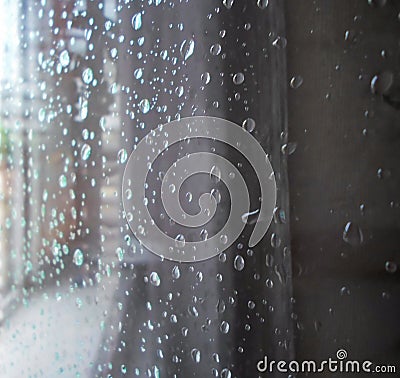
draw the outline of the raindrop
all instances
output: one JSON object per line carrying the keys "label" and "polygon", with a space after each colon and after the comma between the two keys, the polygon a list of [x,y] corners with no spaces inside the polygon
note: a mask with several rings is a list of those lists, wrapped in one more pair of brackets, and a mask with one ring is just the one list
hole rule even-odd
{"label": "raindrop", "polygon": [[142,68],[139,68],[135,69],[134,73],[134,77],[137,79],[138,79],[142,78],[143,74],[143,70]]}
{"label": "raindrop", "polygon": [[258,0],[257,3],[258,7],[261,9],[265,9],[267,8],[269,4],[269,0]]}
{"label": "raindrop", "polygon": [[294,89],[298,89],[303,83],[303,77],[299,75],[295,76],[293,76],[290,81],[290,87]]}
{"label": "raindrop", "polygon": [[66,67],[70,64],[70,58],[69,54],[67,50],[63,50],[60,54],[59,61],[60,59],[61,66],[65,68]]}
{"label": "raindrop", "polygon": [[285,155],[292,155],[295,151],[297,147],[297,143],[295,142],[291,142],[283,144],[281,148],[281,152]]}
{"label": "raindrop", "polygon": [[201,75],[201,82],[205,85],[206,85],[210,82],[211,78],[211,76],[209,72],[206,72]]}
{"label": "raindrop", "polygon": [[201,354],[199,350],[195,348],[193,350],[192,348],[191,354],[192,358],[195,363],[200,363],[201,358]]}
{"label": "raindrop", "polygon": [[234,0],[223,0],[223,4],[227,9],[231,9],[234,3]]}
{"label": "raindrop", "polygon": [[376,7],[382,7],[386,5],[387,1],[388,0],[368,0],[368,4],[371,6]]}
{"label": "raindrop", "polygon": [[385,264],[385,268],[387,272],[391,273],[395,273],[397,270],[397,264],[395,262],[391,261],[387,261]]}
{"label": "raindrop", "polygon": [[219,55],[220,54],[222,49],[220,44],[218,43],[214,44],[213,44],[210,49],[210,53],[215,56]]}
{"label": "raindrop", "polygon": [[234,267],[237,271],[241,271],[243,270],[245,266],[245,262],[242,256],[241,255],[237,255],[234,260]]}
{"label": "raindrop", "polygon": [[222,244],[226,244],[228,241],[228,237],[225,235],[221,235],[220,237],[220,241]]}
{"label": "raindrop", "polygon": [[132,26],[134,30],[139,30],[141,28],[142,24],[142,15],[139,11],[139,13],[136,13],[132,18]]}
{"label": "raindrop", "polygon": [[232,377],[232,373],[231,372],[228,368],[224,368],[221,372],[221,378],[230,378]]}
{"label": "raindrop", "polygon": [[190,40],[184,40],[181,45],[180,50],[181,56],[186,60],[194,53],[195,43],[193,39],[188,39]]}
{"label": "raindrop", "polygon": [[353,246],[355,246],[360,245],[363,241],[363,234],[361,228],[357,225],[352,222],[348,222],[345,226],[343,233],[343,240],[347,243]]}
{"label": "raindrop", "polygon": [[91,149],[90,145],[86,144],[85,143],[82,147],[81,152],[81,158],[84,160],[88,160],[91,154]]}
{"label": "raindrop", "polygon": [[172,276],[175,280],[179,279],[181,275],[179,267],[176,265],[175,265],[172,270]]}
{"label": "raindrop", "polygon": [[210,177],[213,182],[218,183],[221,179],[221,171],[219,167],[215,165],[213,165],[210,171]]}
{"label": "raindrop", "polygon": [[125,149],[121,149],[120,151],[119,149],[118,155],[118,159],[119,163],[124,164],[126,161],[128,157],[128,154],[126,150]]}
{"label": "raindrop", "polygon": [[223,313],[225,311],[226,307],[225,302],[221,299],[219,299],[217,303],[217,304],[216,308],[218,313]]}
{"label": "raindrop", "polygon": [[175,239],[175,245],[179,248],[183,248],[185,245],[185,239],[184,235],[180,234],[178,234]]}
{"label": "raindrop", "polygon": [[236,73],[233,77],[233,83],[237,85],[239,85],[243,83],[245,79],[245,77],[243,73],[239,72],[240,73]]}
{"label": "raindrop", "polygon": [[91,68],[87,68],[83,71],[82,75],[82,79],[84,83],[88,85],[89,84],[91,83],[94,77],[93,72]]}
{"label": "raindrop", "polygon": [[275,39],[272,43],[273,46],[279,49],[283,49],[286,48],[287,42],[286,38],[279,36],[275,38]]}
{"label": "raindrop", "polygon": [[156,287],[160,286],[161,282],[160,278],[157,272],[152,272],[150,275],[150,283],[154,286],[158,286]]}
{"label": "raindrop", "polygon": [[65,175],[60,175],[59,178],[58,183],[59,181],[59,185],[61,188],[65,188],[67,185],[67,179]]}
{"label": "raindrop", "polygon": [[256,124],[253,118],[248,118],[244,120],[242,124],[242,127],[249,132],[253,132],[255,128]]}
{"label": "raindrop", "polygon": [[385,94],[389,91],[393,84],[394,80],[394,76],[392,72],[388,71],[385,71],[380,74],[374,76],[371,81],[370,85],[371,91],[373,94],[377,94],[381,95]]}
{"label": "raindrop", "polygon": [[149,112],[150,108],[150,101],[147,99],[142,99],[139,104],[139,107],[142,112],[143,113],[145,114]]}
{"label": "raindrop", "polygon": [[84,258],[83,253],[79,248],[75,250],[73,257],[73,263],[78,266],[81,266],[83,264]]}
{"label": "raindrop", "polygon": [[222,321],[220,327],[220,331],[225,334],[227,334],[229,332],[230,326],[228,322],[226,321]]}

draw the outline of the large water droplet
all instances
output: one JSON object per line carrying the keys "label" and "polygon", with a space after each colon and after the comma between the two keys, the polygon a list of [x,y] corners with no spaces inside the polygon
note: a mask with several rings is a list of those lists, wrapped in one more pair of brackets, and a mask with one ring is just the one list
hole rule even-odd
{"label": "large water droplet", "polygon": [[143,113],[145,114],[149,112],[150,108],[150,101],[147,99],[142,99],[139,104],[139,107],[142,112]]}
{"label": "large water droplet", "polygon": [[395,262],[391,261],[387,261],[385,264],[385,268],[387,272],[391,273],[395,273],[397,270],[397,264]]}
{"label": "large water droplet", "polygon": [[303,79],[302,76],[298,75],[293,77],[292,77],[290,81],[290,87],[294,89],[296,89],[300,87],[303,83]]}
{"label": "large water droplet", "polygon": [[158,286],[156,287],[160,286],[161,282],[161,280],[157,272],[152,272],[150,275],[150,283],[154,286]]}
{"label": "large water droplet", "polygon": [[82,75],[82,79],[84,83],[88,85],[89,84],[92,82],[94,76],[93,74],[93,70],[91,68],[87,68],[83,71]]}
{"label": "large water droplet", "polygon": [[60,56],[59,58],[61,66],[65,68],[66,67],[70,64],[70,59],[69,52],[67,50],[63,50],[60,54]]}
{"label": "large water droplet", "polygon": [[184,235],[180,234],[178,234],[175,239],[175,245],[179,248],[183,248],[185,245],[185,239]]}
{"label": "large water droplet", "polygon": [[89,158],[91,154],[91,149],[90,145],[86,144],[85,143],[82,147],[81,152],[81,158],[84,160],[90,159]]}
{"label": "large water droplet", "polygon": [[228,322],[226,321],[222,321],[220,327],[220,331],[225,334],[227,334],[229,332],[230,326]]}
{"label": "large water droplet", "polygon": [[373,94],[377,94],[381,95],[385,94],[389,91],[392,86],[394,82],[394,76],[392,72],[390,71],[385,71],[377,75],[375,75],[372,79],[370,85],[371,91]]}
{"label": "large water droplet", "polygon": [[223,0],[223,4],[227,9],[231,9],[234,3],[234,0]]}
{"label": "large water droplet", "polygon": [[363,241],[363,234],[361,228],[357,225],[352,222],[348,222],[345,226],[343,233],[343,240],[347,243],[353,246],[357,246],[361,244]]}
{"label": "large water droplet", "polygon": [[234,260],[234,267],[237,271],[241,271],[243,270],[245,266],[245,262],[242,256],[241,255],[237,255]]}
{"label": "large water droplet", "polygon": [[242,124],[242,127],[249,132],[250,132],[254,131],[256,124],[253,118],[248,118],[244,120]]}
{"label": "large water droplet", "polygon": [[239,85],[243,83],[245,79],[245,77],[243,73],[242,72],[238,72],[240,73],[236,73],[233,77],[233,80],[234,84]]}
{"label": "large water droplet", "polygon": [[269,4],[269,0],[258,0],[257,3],[258,7],[261,9],[265,9],[267,8]]}
{"label": "large water droplet", "polygon": [[83,264],[84,258],[83,252],[82,252],[79,248],[75,250],[73,257],[73,263],[78,266],[81,266]]}
{"label": "large water droplet", "polygon": [[58,183],[59,181],[59,185],[61,188],[65,188],[67,185],[67,179],[65,175],[60,175],[59,178]]}
{"label": "large water droplet", "polygon": [[179,279],[181,275],[179,267],[176,265],[175,265],[172,270],[172,276],[175,280]]}
{"label": "large water droplet", "polygon": [[210,53],[215,56],[219,55],[220,54],[222,49],[220,44],[218,43],[214,44],[213,44],[210,49]]}
{"label": "large water droplet", "polygon": [[279,49],[283,49],[286,48],[287,42],[286,38],[279,36],[275,38],[275,39],[272,43],[273,46]]}
{"label": "large water droplet", "polygon": [[192,348],[191,354],[192,358],[195,363],[200,363],[201,357],[201,353],[198,349],[194,348],[193,350]]}
{"label": "large water droplet", "polygon": [[142,15],[139,11],[139,13],[136,13],[132,18],[132,26],[134,30],[139,30],[141,28],[142,24]]}
{"label": "large water droplet", "polygon": [[182,43],[180,48],[181,56],[186,60],[194,53],[195,43],[193,39],[188,39],[190,40],[184,40]]}

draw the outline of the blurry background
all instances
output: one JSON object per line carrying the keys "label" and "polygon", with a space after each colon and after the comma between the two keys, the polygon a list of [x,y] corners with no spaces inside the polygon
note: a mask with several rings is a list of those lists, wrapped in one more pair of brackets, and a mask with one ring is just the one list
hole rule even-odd
{"label": "blurry background", "polygon": [[[351,358],[391,364],[400,361],[398,241],[399,218],[399,82],[400,1],[370,0],[281,2],[224,0],[220,2],[113,1],[2,0],[0,47],[1,80],[0,161],[0,370],[5,377],[36,376],[184,376],[256,377],[255,363],[266,355],[273,359],[327,359],[344,347]],[[122,215],[120,187],[123,169],[134,144],[159,124],[187,116],[204,114],[222,117],[244,126],[268,151],[278,182],[278,203],[269,233],[253,251],[247,247],[248,229],[231,249],[207,262],[190,265],[161,261],[136,243]],[[259,191],[255,177],[248,179],[256,203]],[[204,187],[225,193],[223,187],[207,179]],[[160,163],[154,183],[169,163],[169,158]],[[197,182],[187,188],[195,203]],[[201,146],[230,154],[223,146]],[[221,207],[224,212],[230,203],[222,195]]]}

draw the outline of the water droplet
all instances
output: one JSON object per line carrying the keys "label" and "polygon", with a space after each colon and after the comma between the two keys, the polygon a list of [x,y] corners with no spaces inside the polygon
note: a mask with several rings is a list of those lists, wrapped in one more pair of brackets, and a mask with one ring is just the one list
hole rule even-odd
{"label": "water droplet", "polygon": [[221,179],[221,171],[219,167],[215,165],[213,165],[210,172],[210,177],[213,182],[218,183]]}
{"label": "water droplet", "polygon": [[201,75],[201,82],[205,85],[206,85],[210,82],[211,78],[211,76],[209,72],[206,72]]}
{"label": "water droplet", "polygon": [[134,77],[137,79],[138,79],[142,78],[143,74],[143,70],[142,68],[139,68],[135,69],[134,73]]}
{"label": "water droplet", "polygon": [[350,295],[350,293],[351,293],[349,288],[345,286],[343,286],[340,290],[340,295],[342,296],[346,295]]}
{"label": "water droplet", "polygon": [[216,308],[218,313],[223,313],[225,311],[226,307],[225,302],[221,299],[219,299],[217,303],[217,304]]}
{"label": "water droplet", "polygon": [[220,44],[218,43],[214,44],[213,44],[210,49],[210,53],[215,56],[219,55],[220,54],[222,49]]}
{"label": "water droplet", "polygon": [[368,0],[368,4],[371,6],[376,7],[382,7],[386,5],[387,1],[388,0]]}
{"label": "water droplet", "polygon": [[298,75],[293,77],[292,77],[290,81],[290,87],[294,89],[298,89],[303,83],[303,79],[302,76]]}
{"label": "water droplet", "polygon": [[195,363],[200,363],[201,358],[201,354],[199,350],[195,348],[193,350],[192,348],[191,354],[192,358]]}
{"label": "water droplet", "polygon": [[225,235],[221,235],[220,238],[220,242],[223,244],[227,244],[228,240],[228,237]]}
{"label": "water droplet", "polygon": [[180,234],[178,234],[175,239],[175,245],[179,248],[183,248],[185,245],[185,239],[184,235]]}
{"label": "water droplet", "polygon": [[188,39],[190,40],[184,40],[182,43],[180,48],[181,56],[186,60],[194,53],[195,43],[193,39]]}
{"label": "water droplet", "polygon": [[139,104],[139,107],[142,112],[143,113],[145,114],[149,112],[150,108],[150,101],[147,99],[142,99]]}
{"label": "water droplet", "polygon": [[88,160],[91,154],[91,149],[90,145],[86,144],[85,143],[82,147],[81,152],[81,158],[84,160]]}
{"label": "water droplet", "polygon": [[391,273],[395,273],[397,270],[397,264],[395,262],[391,261],[387,261],[385,264],[385,268],[387,272]]}
{"label": "water droplet", "polygon": [[287,42],[286,38],[279,36],[275,38],[275,39],[272,43],[273,46],[279,49],[283,49],[286,48],[287,44]]}
{"label": "water droplet", "polygon": [[84,83],[88,85],[89,84],[91,83],[94,77],[93,72],[91,68],[86,68],[82,73],[82,79]]}
{"label": "water droplet", "polygon": [[253,118],[248,118],[244,120],[242,124],[242,127],[249,132],[253,132],[255,128],[256,124]]}
{"label": "water droplet", "polygon": [[231,372],[228,368],[224,368],[223,370],[222,368],[221,374],[221,378],[232,378],[232,376]]}
{"label": "water droplet", "polygon": [[67,179],[65,175],[60,175],[59,178],[58,183],[59,181],[59,185],[61,188],[65,188],[67,185]]}
{"label": "water droplet", "polygon": [[172,270],[172,276],[175,280],[179,279],[181,275],[179,267],[176,265],[175,265]]}
{"label": "water droplet", "polygon": [[258,7],[261,9],[265,9],[267,8],[269,4],[269,0],[258,0],[257,3]]}
{"label": "water droplet", "polygon": [[239,85],[243,83],[245,79],[245,77],[243,73],[239,72],[240,73],[236,73],[233,77],[233,83],[237,85]]}
{"label": "water droplet", "polygon": [[83,252],[82,252],[79,248],[75,250],[73,257],[73,263],[78,266],[81,266],[83,264],[84,258]]}
{"label": "water droplet", "polygon": [[139,11],[139,13],[136,13],[132,18],[132,26],[134,30],[139,30],[141,28],[142,24],[142,15]]}
{"label": "water droplet", "polygon": [[390,89],[392,86],[394,82],[394,76],[392,72],[390,71],[385,71],[377,75],[375,75],[372,79],[370,84],[371,92],[374,94],[382,95],[387,93]]}
{"label": "water droplet", "polygon": [[237,255],[234,260],[234,267],[237,271],[241,271],[243,270],[245,266],[245,262],[242,256],[241,255]]}
{"label": "water droplet", "polygon": [[152,272],[150,275],[150,283],[154,286],[158,286],[156,287],[160,286],[161,282],[161,280],[157,272]]}
{"label": "water droplet", "polygon": [[297,143],[295,142],[291,142],[283,144],[281,148],[281,152],[285,155],[292,155],[295,151],[297,147]]}
{"label": "water droplet", "polygon": [[234,3],[234,0],[223,0],[223,4],[227,9],[231,9]]}
{"label": "water droplet", "polygon": [[230,326],[228,322],[226,321],[222,321],[220,327],[220,331],[225,334],[227,334],[229,332]]}
{"label": "water droplet", "polygon": [[59,58],[61,66],[65,68],[66,67],[70,64],[70,59],[69,52],[67,50],[63,50],[60,54]]}
{"label": "water droplet", "polygon": [[128,154],[126,150],[125,149],[121,149],[120,151],[119,149],[118,155],[118,159],[119,163],[124,164],[126,161],[128,157]]}
{"label": "water droplet", "polygon": [[347,243],[353,246],[355,246],[360,245],[363,241],[363,234],[361,228],[357,225],[352,222],[348,222],[345,226],[343,233],[343,240]]}

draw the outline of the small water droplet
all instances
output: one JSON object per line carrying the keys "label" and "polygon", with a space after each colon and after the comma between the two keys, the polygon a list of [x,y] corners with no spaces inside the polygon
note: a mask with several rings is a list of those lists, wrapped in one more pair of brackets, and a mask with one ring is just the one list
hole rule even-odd
{"label": "small water droplet", "polygon": [[139,13],[136,13],[132,18],[132,26],[134,30],[139,30],[142,26],[142,15],[139,11]]}
{"label": "small water droplet", "polygon": [[60,54],[59,59],[62,67],[67,67],[70,63],[70,59],[69,52],[67,50],[63,50]]}
{"label": "small water droplet", "polygon": [[179,248],[183,248],[185,245],[185,239],[184,235],[180,234],[178,234],[175,239],[175,245]]}
{"label": "small water droplet", "polygon": [[245,262],[242,256],[241,255],[237,255],[234,260],[234,267],[237,271],[241,271],[243,270],[245,266]]}
{"label": "small water droplet", "polygon": [[82,79],[84,83],[88,85],[89,84],[91,83],[94,77],[93,72],[91,68],[86,68],[82,73]]}
{"label": "small water droplet", "polygon": [[65,175],[60,175],[59,178],[58,183],[59,181],[59,185],[61,188],[65,188],[67,185],[67,179]]}
{"label": "small water droplet", "polygon": [[220,327],[220,331],[225,334],[227,334],[229,332],[230,326],[228,322],[226,321],[222,321]]}
{"label": "small water droplet", "polygon": [[128,154],[126,150],[125,149],[121,149],[120,151],[119,149],[118,155],[118,159],[119,163],[124,164],[126,161],[128,157]]}
{"label": "small water droplet", "polygon": [[161,280],[157,272],[152,272],[150,275],[150,283],[154,286],[158,286],[156,287],[160,286],[161,282]]}
{"label": "small water droplet", "polygon": [[222,49],[220,44],[218,43],[214,44],[213,44],[210,49],[210,53],[215,56],[219,55],[220,54]]}
{"label": "small water droplet", "polygon": [[91,149],[90,145],[86,144],[85,143],[82,147],[81,152],[81,158],[84,160],[88,160],[91,154]]}
{"label": "small water droplet", "polygon": [[279,36],[277,36],[272,43],[273,46],[279,49],[283,49],[286,48],[287,44],[287,42],[286,38]]}
{"label": "small water droplet", "polygon": [[223,4],[227,9],[231,9],[234,3],[234,0],[223,0]]}
{"label": "small water droplet", "polygon": [[134,77],[137,79],[138,79],[142,78],[143,74],[143,70],[142,68],[139,68],[135,69],[134,73]]}
{"label": "small water droplet", "polygon": [[269,0],[257,0],[257,4],[260,9],[265,9],[267,8],[269,4]]}
{"label": "small water droplet", "polygon": [[79,248],[75,250],[73,257],[73,263],[78,266],[81,266],[83,264],[84,258],[83,252],[82,252]]}
{"label": "small water droplet", "polygon": [[201,357],[201,353],[198,349],[194,348],[193,350],[192,348],[191,354],[192,358],[195,363],[200,363]]}
{"label": "small water droplet", "polygon": [[360,245],[363,241],[363,234],[361,228],[357,225],[352,222],[348,222],[345,226],[343,233],[343,240],[347,243],[353,246],[355,246]]}
{"label": "small water droplet", "polygon": [[221,235],[220,238],[220,242],[223,244],[227,244],[228,240],[228,237],[225,235]]}
{"label": "small water droplet", "polygon": [[149,112],[150,108],[150,101],[147,99],[142,99],[139,104],[139,107],[143,114],[145,114]]}
{"label": "small water droplet", "polygon": [[253,118],[247,118],[243,121],[242,126],[243,128],[249,132],[253,132],[255,128],[256,124]]}
{"label": "small water droplet", "polygon": [[391,261],[387,261],[385,264],[385,270],[390,273],[395,273],[397,270],[397,264],[395,262]]}
{"label": "small water droplet", "polygon": [[185,60],[189,59],[189,58],[194,52],[195,47],[195,43],[193,39],[188,39],[190,40],[184,40],[181,45],[180,49],[181,55],[184,59]]}
{"label": "small water droplet", "polygon": [[237,73],[233,76],[233,83],[237,85],[239,85],[243,83],[245,79],[245,77],[243,73],[241,72]]}
{"label": "small water droplet", "polygon": [[298,75],[293,77],[292,77],[290,81],[290,87],[294,89],[298,89],[303,83],[303,79],[302,76]]}
{"label": "small water droplet", "polygon": [[221,374],[221,378],[232,378],[232,374],[230,370],[228,368],[224,368],[223,370],[222,368]]}
{"label": "small water droplet", "polygon": [[201,75],[201,82],[205,85],[206,85],[210,82],[211,78],[211,76],[209,72],[206,72]]}
{"label": "small water droplet", "polygon": [[175,280],[179,279],[181,275],[179,267],[176,265],[175,265],[172,270],[172,276]]}

